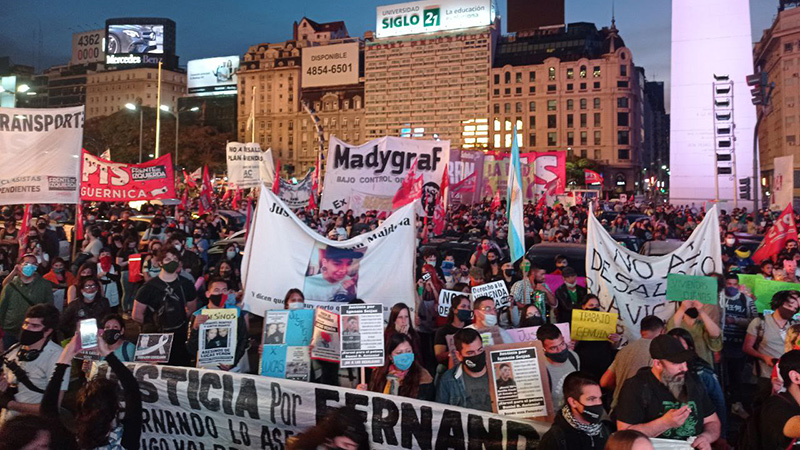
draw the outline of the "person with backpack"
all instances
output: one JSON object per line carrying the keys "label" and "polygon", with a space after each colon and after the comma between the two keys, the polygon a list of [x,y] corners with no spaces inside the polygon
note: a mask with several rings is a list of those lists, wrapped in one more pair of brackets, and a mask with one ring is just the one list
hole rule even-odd
{"label": "person with backpack", "polygon": [[181,256],[180,252],[173,247],[164,247],[161,253],[161,270],[158,276],[153,278],[144,284],[139,290],[134,301],[133,319],[142,325],[142,332],[149,333],[174,333],[174,343],[170,356],[169,365],[190,366],[190,356],[185,344],[187,340],[187,332],[188,318],[197,308],[197,292],[191,280],[180,276]]}
{"label": "person with backpack", "polygon": [[550,383],[550,387],[553,405],[555,409],[561,408],[564,402],[564,383],[567,376],[572,373],[580,370],[580,360],[578,355],[569,348],[559,328],[553,324],[544,324],[536,332],[537,339],[541,342],[544,348],[545,364]]}
{"label": "person with backpack", "polygon": [[753,434],[749,422],[746,434],[752,436],[752,445],[745,449],[760,450],[777,450],[800,449],[800,350],[793,350],[780,357],[780,372],[788,391],[770,397],[765,401],[760,411],[754,415],[757,420],[758,432]]}

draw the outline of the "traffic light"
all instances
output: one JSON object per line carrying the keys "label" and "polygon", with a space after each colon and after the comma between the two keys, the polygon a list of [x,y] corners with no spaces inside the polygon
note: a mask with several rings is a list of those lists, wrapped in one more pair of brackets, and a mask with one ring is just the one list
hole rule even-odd
{"label": "traffic light", "polygon": [[751,200],[751,178],[747,177],[748,178],[739,178],[739,199],[746,200]]}
{"label": "traffic light", "polygon": [[766,72],[760,72],[755,74],[746,76],[747,85],[751,87],[752,104],[756,105],[762,105],[766,106],[769,100],[767,89],[768,85],[768,77]]}

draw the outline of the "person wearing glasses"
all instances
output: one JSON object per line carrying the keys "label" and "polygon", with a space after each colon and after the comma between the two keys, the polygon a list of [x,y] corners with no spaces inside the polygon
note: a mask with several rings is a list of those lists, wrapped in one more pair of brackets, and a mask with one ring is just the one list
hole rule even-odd
{"label": "person wearing glasses", "polygon": [[77,293],[75,301],[68,304],[61,316],[60,327],[63,336],[73,336],[77,329],[78,323],[82,320],[95,318],[98,322],[104,317],[112,312],[108,301],[102,294],[100,290],[100,283],[95,277],[89,277],[81,280],[77,286]]}
{"label": "person wearing glasses", "polygon": [[488,346],[508,343],[512,343],[513,341],[507,331],[498,326],[498,317],[494,299],[488,296],[481,296],[474,300],[473,305],[473,314],[474,320],[473,324],[466,327],[474,329],[480,333],[484,345]]}

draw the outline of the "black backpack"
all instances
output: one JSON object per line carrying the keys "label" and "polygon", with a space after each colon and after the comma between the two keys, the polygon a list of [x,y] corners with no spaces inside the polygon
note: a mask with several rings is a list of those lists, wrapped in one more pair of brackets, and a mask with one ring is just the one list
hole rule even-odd
{"label": "black backpack", "polygon": [[154,316],[155,323],[162,332],[172,332],[180,329],[184,327],[186,323],[186,312],[185,308],[186,302],[186,297],[180,277],[177,279],[180,289],[180,295],[167,283],[160,280],[164,285],[163,297],[159,307]]}
{"label": "black backpack", "polygon": [[[773,450],[763,448],[761,437],[764,435],[760,432],[761,415],[763,404],[756,406],[753,411],[747,419],[743,427],[741,427],[735,449],[738,450]],[[788,403],[790,402],[784,398],[782,394],[778,394],[777,397],[779,397]],[[786,448],[792,448],[792,443]]]}

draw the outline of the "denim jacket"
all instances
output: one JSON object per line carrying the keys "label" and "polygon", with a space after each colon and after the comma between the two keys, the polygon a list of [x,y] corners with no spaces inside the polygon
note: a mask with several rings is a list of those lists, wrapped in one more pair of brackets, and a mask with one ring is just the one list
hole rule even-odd
{"label": "denim jacket", "polygon": [[463,370],[460,363],[444,373],[439,380],[439,386],[437,390],[436,402],[461,407],[467,407],[466,402],[467,399],[466,390],[463,378]]}

